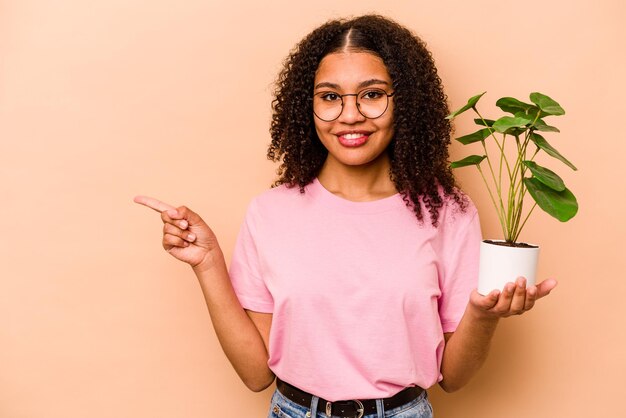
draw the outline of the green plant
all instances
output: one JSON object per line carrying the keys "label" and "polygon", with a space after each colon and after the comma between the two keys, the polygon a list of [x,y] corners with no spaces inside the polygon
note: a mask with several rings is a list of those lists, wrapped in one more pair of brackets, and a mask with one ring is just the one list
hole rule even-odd
{"label": "green plant", "polygon": [[[503,116],[496,120],[484,119],[475,105],[486,92],[470,98],[466,105],[446,117],[451,120],[471,108],[479,117],[473,121],[482,128],[475,132],[455,139],[465,145],[480,142],[484,151],[484,155],[472,155],[450,164],[452,168],[475,166],[480,173],[499,218],[505,240],[510,245],[516,243],[522,229],[536,206],[562,222],[568,221],[578,212],[578,205],[575,197],[556,173],[537,164],[534,160],[537,154],[542,151],[559,160],[574,170],[578,169],[554,148],[537,132],[561,132],[556,127],[546,124],[544,118],[550,116],[559,116],[566,113],[556,101],[543,94],[535,92],[530,94],[531,105],[511,97],[503,97],[496,102],[497,107],[514,116]],[[499,152],[497,164],[489,155],[487,143],[493,140]],[[533,207],[523,215],[523,205],[527,191],[534,201]],[[487,176],[481,167],[484,160],[487,164],[488,170]],[[514,156],[514,162],[507,154],[507,150],[513,148],[508,153]]]}

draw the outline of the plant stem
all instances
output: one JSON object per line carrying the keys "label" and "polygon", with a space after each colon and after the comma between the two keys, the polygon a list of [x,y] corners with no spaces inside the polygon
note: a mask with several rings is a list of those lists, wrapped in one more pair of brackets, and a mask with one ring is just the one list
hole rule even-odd
{"label": "plant stem", "polygon": [[[504,148],[504,135],[502,146],[499,142],[497,138],[494,133],[495,131],[494,129],[488,126],[485,120],[477,109],[476,107],[472,108],[479,117],[485,126],[490,130],[490,134],[496,143],[501,153],[501,155],[505,155]],[[510,177],[511,173],[511,172],[508,160],[507,160],[505,156],[505,161],[509,175]]]}
{"label": "plant stem", "polygon": [[481,168],[480,169],[480,165],[476,165],[477,168],[487,188],[490,197],[498,215],[499,220],[501,224],[503,231],[505,231],[505,225],[503,217],[503,215],[498,209],[498,205],[497,205],[492,192]]}
{"label": "plant stem", "polygon": [[[502,174],[503,160],[505,160],[505,156],[504,152],[501,152],[500,160],[499,164],[498,185],[498,189],[502,191]],[[503,135],[502,145],[502,149],[504,149],[506,140],[506,134]],[[510,171],[509,173],[509,179],[510,177]],[[508,166],[508,162],[507,160],[507,164]]]}
{"label": "plant stem", "polygon": [[536,201],[528,213],[522,224],[519,228],[515,236],[515,242],[517,242],[517,240],[521,231],[529,218],[532,212],[537,205]]}
{"label": "plant stem", "polygon": [[517,204],[517,182],[518,174],[520,174],[522,157],[522,148],[520,144],[519,135],[515,135],[515,139],[517,151],[517,156],[513,170],[512,176],[510,179],[508,194],[507,205],[508,210],[507,215],[507,241],[513,242],[515,234],[515,220],[519,215],[515,212],[522,210]]}
{"label": "plant stem", "polygon": [[[483,139],[481,143],[483,147],[490,172],[498,197],[498,202],[497,204],[491,190],[482,170],[477,166],[488,190],[501,223],[504,234],[507,236],[507,232],[504,220],[504,216],[506,212],[504,206],[502,199],[501,181],[497,180],[489,156],[485,141]],[[499,149],[501,154],[500,167],[500,172],[501,174],[502,160],[503,155],[508,169],[509,165],[505,155],[503,145],[501,145],[494,134],[495,130],[487,125],[485,120],[475,106],[473,108],[474,112],[479,116],[484,125],[489,131]],[[498,208],[498,204],[499,202],[499,210]]]}
{"label": "plant stem", "polygon": [[[524,163],[527,159],[526,157],[528,145],[530,142],[530,136],[533,130],[531,129],[525,131],[524,141],[518,149],[519,161],[518,171],[520,175],[520,179],[515,188],[514,193],[517,197],[517,201],[515,203],[517,211],[513,219],[513,224],[512,228],[513,232],[513,236],[518,237],[523,227],[524,226],[519,224],[522,214],[523,204],[526,193],[526,189],[524,183],[524,178],[527,168]],[[540,149],[537,148],[530,160],[532,161]]]}
{"label": "plant stem", "polygon": [[521,218],[524,198],[526,193],[526,189],[523,182],[523,174],[520,183],[520,190],[517,199],[516,206],[518,210],[515,215],[513,227],[513,235],[518,236],[521,229],[519,226],[519,222]]}

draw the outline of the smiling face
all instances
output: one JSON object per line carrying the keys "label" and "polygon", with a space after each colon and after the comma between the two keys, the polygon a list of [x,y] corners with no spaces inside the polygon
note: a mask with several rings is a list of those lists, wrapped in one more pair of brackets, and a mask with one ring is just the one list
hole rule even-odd
{"label": "smiling face", "polygon": [[[369,119],[362,115],[357,107],[355,94],[370,88],[383,90],[388,94],[393,93],[392,81],[382,60],[375,55],[365,52],[339,52],[329,54],[322,59],[316,72],[314,84],[314,94],[328,93],[329,99],[337,99],[338,95],[348,95],[343,98],[343,110],[337,119],[327,122],[314,115],[315,126],[318,137],[328,151],[325,169],[336,168],[389,166],[389,157],[385,151],[394,135],[393,106],[393,97],[389,97],[387,110],[379,118]],[[367,96],[362,96],[363,100],[367,100]]]}

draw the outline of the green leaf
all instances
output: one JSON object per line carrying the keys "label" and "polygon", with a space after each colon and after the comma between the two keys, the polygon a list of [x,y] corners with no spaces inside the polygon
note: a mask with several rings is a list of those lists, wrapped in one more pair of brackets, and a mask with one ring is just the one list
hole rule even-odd
{"label": "green leaf", "polygon": [[576,171],[577,169],[573,164],[562,155],[546,141],[544,137],[534,132],[530,134],[531,140],[541,149],[551,156],[561,161],[567,165],[571,168]]}
{"label": "green leaf", "polygon": [[506,131],[512,128],[524,128],[533,121],[529,119],[522,117],[515,117],[505,116],[500,118],[494,122],[493,127],[497,132],[502,133],[506,133]]}
{"label": "green leaf", "polygon": [[549,97],[541,93],[537,92],[532,92],[530,96],[531,101],[538,106],[541,110],[549,115],[553,115],[557,116],[566,114],[565,113],[564,109],[555,101]]}
{"label": "green leaf", "polygon": [[562,222],[567,221],[576,215],[578,208],[578,204],[575,197],[570,190],[566,188],[562,191],[556,191],[548,187],[534,177],[532,178],[524,178],[523,181],[533,199],[537,202],[538,206],[547,213]]}
{"label": "green leaf", "polygon": [[522,102],[517,99],[510,97],[503,97],[496,102],[496,106],[497,106],[504,111],[510,113],[515,114],[519,112],[526,112],[532,105]]}
{"label": "green leaf", "polygon": [[[523,112],[521,111],[514,114],[515,117],[520,117],[522,118],[529,119],[536,124],[536,121],[541,120],[536,115],[541,114],[541,110],[538,108],[534,106],[533,106],[529,108],[527,112]],[[535,125],[531,125],[529,126],[533,126]]]}
{"label": "green leaf", "polygon": [[550,170],[546,168],[539,165],[532,161],[525,160],[523,162],[525,166],[529,168],[533,175],[533,177],[537,179],[545,185],[552,189],[556,191],[561,191],[565,190],[565,185],[563,181],[557,174]]}
{"label": "green leaf", "polygon": [[451,168],[457,168],[474,165],[479,165],[486,157],[486,155],[471,155],[461,160],[453,162],[450,165]]}
{"label": "green leaf", "polygon": [[542,110],[536,106],[531,106],[520,116],[524,116],[529,118],[532,120],[536,120],[538,115],[539,117],[547,116],[544,112],[540,111]]}
{"label": "green leaf", "polygon": [[450,120],[469,109],[474,107],[479,100],[486,92],[482,93],[474,96],[469,99],[466,105],[455,111],[446,117],[446,119],[450,119]]}
{"label": "green leaf", "polygon": [[534,125],[534,126],[538,131],[547,132],[559,132],[561,131],[557,128],[553,126],[548,125],[542,120],[544,119],[538,119]]}
{"label": "green leaf", "polygon": [[485,128],[470,134],[455,139],[465,145],[476,142],[482,141],[486,138],[491,134],[491,130],[489,128]]}
{"label": "green leaf", "polygon": [[490,119],[484,119],[484,122],[483,119],[478,118],[473,121],[478,125],[482,126],[486,126],[491,127],[495,121]]}
{"label": "green leaf", "polygon": [[505,134],[517,137],[522,136],[526,130],[525,128],[511,128],[506,131]]}

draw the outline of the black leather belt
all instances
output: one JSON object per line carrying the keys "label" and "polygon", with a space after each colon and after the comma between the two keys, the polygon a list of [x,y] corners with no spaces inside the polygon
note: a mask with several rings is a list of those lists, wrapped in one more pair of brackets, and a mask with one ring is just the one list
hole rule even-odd
{"label": "black leather belt", "polygon": [[[327,416],[333,416],[351,418],[359,418],[365,415],[373,414],[377,413],[376,399],[358,400],[348,400],[331,402],[319,397],[317,408],[319,412],[326,413]],[[276,380],[277,388],[283,396],[297,404],[307,408],[311,407],[312,395],[297,388],[277,378]],[[386,411],[396,408],[412,401],[419,397],[425,390],[419,387],[408,387],[391,397],[382,399],[384,407]]]}

